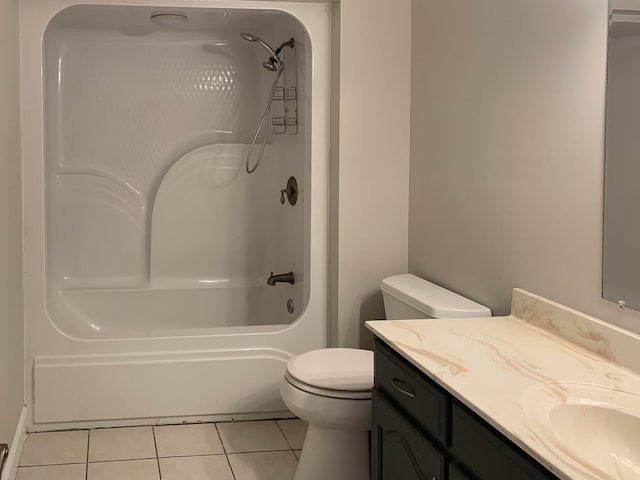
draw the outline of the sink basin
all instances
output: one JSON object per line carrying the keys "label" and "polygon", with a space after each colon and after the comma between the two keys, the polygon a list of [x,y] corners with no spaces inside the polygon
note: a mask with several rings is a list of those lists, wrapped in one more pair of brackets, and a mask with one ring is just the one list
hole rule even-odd
{"label": "sink basin", "polygon": [[606,387],[594,385],[566,382],[568,383],[551,383],[534,385],[525,392],[522,402],[528,425],[532,432],[553,451],[578,470],[594,478],[624,480],[640,480],[640,396]]}

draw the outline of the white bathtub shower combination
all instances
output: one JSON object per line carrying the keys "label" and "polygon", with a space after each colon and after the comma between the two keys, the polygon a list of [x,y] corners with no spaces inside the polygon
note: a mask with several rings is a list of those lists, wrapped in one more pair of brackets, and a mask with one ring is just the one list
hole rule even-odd
{"label": "white bathtub shower combination", "polygon": [[[326,237],[328,132],[329,8],[328,4],[224,1],[112,5],[90,2],[28,0],[21,5],[22,104],[25,217],[25,301],[28,398],[33,430],[57,428],[74,421],[86,424],[122,424],[139,419],[156,422],[193,418],[243,418],[276,416],[285,410],[277,391],[288,358],[300,352],[326,346]],[[245,172],[245,158],[277,74],[261,66],[271,56],[263,46],[240,37],[246,31],[275,46],[294,37],[295,49],[285,47],[280,54],[285,64],[268,122],[269,134],[262,163],[252,175]],[[293,175],[300,186],[297,204],[281,203],[281,191]],[[270,273],[294,272],[295,284],[266,285]],[[150,19],[159,13],[175,14],[171,25],[158,25]]]}

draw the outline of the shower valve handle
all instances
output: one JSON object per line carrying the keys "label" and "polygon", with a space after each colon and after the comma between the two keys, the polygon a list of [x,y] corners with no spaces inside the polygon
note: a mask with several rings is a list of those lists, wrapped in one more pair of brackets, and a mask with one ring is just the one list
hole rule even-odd
{"label": "shower valve handle", "polygon": [[280,190],[281,194],[280,201],[283,206],[287,199],[292,206],[297,203],[298,195],[298,187],[297,180],[293,176],[288,179],[286,188]]}

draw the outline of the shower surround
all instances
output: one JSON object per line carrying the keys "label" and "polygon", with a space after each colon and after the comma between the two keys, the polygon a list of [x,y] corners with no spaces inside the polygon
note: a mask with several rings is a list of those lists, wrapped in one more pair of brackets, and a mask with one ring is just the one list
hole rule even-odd
{"label": "shower surround", "polygon": [[[277,391],[288,358],[300,352],[326,346],[326,240],[328,129],[329,5],[317,3],[201,2],[112,5],[90,2],[28,0],[21,5],[22,104],[25,223],[25,302],[28,399],[32,430],[47,430],[72,425],[124,425],[134,423],[166,423],[191,419],[266,418],[286,412]],[[251,32],[276,45],[294,36],[297,50],[286,53],[282,81],[296,84],[298,129],[296,135],[269,135],[262,164],[252,175],[245,174],[245,158],[276,74],[261,67],[266,52],[241,38],[241,32]],[[290,176],[296,176],[301,192],[297,205],[280,204],[280,194]],[[266,285],[269,273],[295,272],[296,284]],[[160,26],[149,19],[159,13],[173,13],[172,23]],[[280,115],[289,102],[273,101],[272,116]]]}

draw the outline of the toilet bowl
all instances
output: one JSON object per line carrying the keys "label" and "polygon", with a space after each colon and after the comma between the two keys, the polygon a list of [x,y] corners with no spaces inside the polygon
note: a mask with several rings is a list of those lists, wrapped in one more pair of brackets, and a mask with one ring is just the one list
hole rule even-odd
{"label": "toilet bowl", "polygon": [[[294,480],[370,480],[369,457],[369,432],[371,424],[371,396],[374,375],[373,352],[365,350],[342,348],[328,348],[304,353],[289,360],[280,390],[282,399],[291,412],[309,424]],[[384,279],[381,284],[387,319],[473,317],[492,316],[489,309],[457,294],[410,274],[403,274]]]}
{"label": "toilet bowl", "polygon": [[299,461],[294,480],[369,480],[369,447],[368,434],[371,423],[371,392],[373,385],[373,352],[365,350],[333,348],[307,352],[288,361],[287,370],[280,389],[282,399],[291,412],[308,423],[303,449]]}

